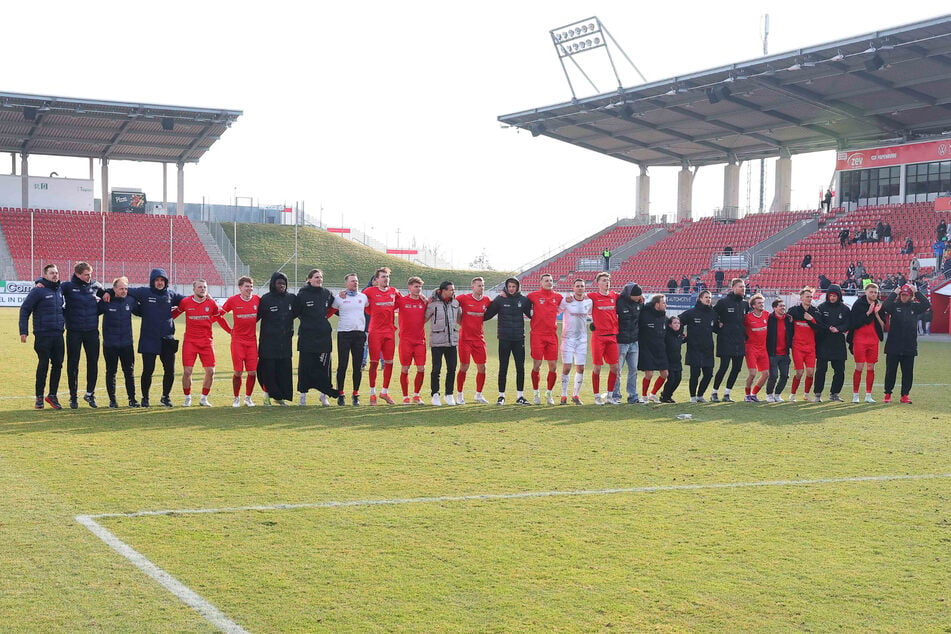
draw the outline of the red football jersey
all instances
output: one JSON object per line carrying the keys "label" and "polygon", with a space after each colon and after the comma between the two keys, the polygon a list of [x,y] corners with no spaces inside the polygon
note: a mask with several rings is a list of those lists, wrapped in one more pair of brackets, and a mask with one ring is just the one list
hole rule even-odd
{"label": "red football jersey", "polygon": [[485,294],[481,299],[477,300],[470,294],[464,294],[455,297],[461,308],[461,324],[459,341],[480,342],[484,341],[484,336],[483,317],[491,301]]}
{"label": "red football jersey", "polygon": [[415,299],[408,295],[396,298],[396,305],[399,311],[399,334],[401,343],[425,343],[425,336],[426,310],[428,303],[427,298],[422,297]]}
{"label": "red football jersey", "polygon": [[396,329],[395,322],[396,301],[401,295],[394,287],[388,287],[384,290],[374,286],[368,288],[363,291],[369,300],[366,312],[370,315],[369,332],[373,334],[394,334]]}
{"label": "red football jersey", "polygon": [[594,334],[598,336],[611,335],[617,335],[618,331],[618,321],[616,309],[616,304],[618,293],[609,290],[605,296],[598,292],[593,292],[588,294],[588,298],[592,299],[592,317],[595,328]]}
{"label": "red football jersey", "polygon": [[208,297],[199,302],[192,295],[182,299],[179,305],[172,310],[172,318],[184,313],[186,317],[184,339],[200,346],[210,345],[213,339],[212,330],[212,325],[219,315],[219,308],[214,300]]}
{"label": "red football jersey", "polygon": [[557,340],[557,317],[559,313],[559,307],[563,298],[562,294],[549,290],[539,289],[528,294],[527,298],[532,303],[531,336]]}
{"label": "red football jersey", "polygon": [[766,345],[768,312],[764,311],[758,317],[752,312],[746,314],[744,320],[746,335],[746,347],[766,350]]}
{"label": "red football jersey", "polygon": [[222,314],[229,312],[233,312],[232,340],[251,343],[256,343],[257,339],[256,334],[257,315],[260,299],[258,295],[252,294],[249,300],[245,300],[238,294],[227,299],[220,310]]}

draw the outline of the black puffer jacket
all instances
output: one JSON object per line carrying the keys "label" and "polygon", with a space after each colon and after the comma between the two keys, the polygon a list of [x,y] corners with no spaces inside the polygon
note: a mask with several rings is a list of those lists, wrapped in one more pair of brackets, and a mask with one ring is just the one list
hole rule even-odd
{"label": "black puffer jacket", "polygon": [[95,331],[99,329],[99,321],[98,298],[103,295],[103,287],[96,281],[85,282],[74,273],[70,281],[63,283],[61,287],[65,303],[65,322],[67,330],[76,331]]}
{"label": "black puffer jacket", "polygon": [[[841,288],[834,284],[829,286],[826,301],[818,306],[821,326],[816,335],[816,350],[818,359],[829,360],[846,360],[848,355],[846,341],[846,334],[851,324],[851,309],[842,302],[842,295]],[[835,302],[830,301],[829,296],[834,294],[838,297]],[[838,332],[834,333],[830,329],[835,327]]]}
{"label": "black puffer jacket", "polygon": [[52,282],[42,277],[38,282],[40,286],[33,287],[21,306],[19,316],[19,331],[21,335],[27,335],[31,314],[34,335],[40,337],[62,335],[65,322],[63,308],[64,303],[60,282]]}
{"label": "black puffer jacket", "polygon": [[930,303],[926,296],[917,290],[913,302],[904,303],[899,300],[898,293],[892,292],[882,305],[881,312],[889,315],[889,325],[888,334],[885,344],[885,353],[890,354],[908,356],[917,356],[917,326],[918,316],[931,308]]}
{"label": "black puffer jacket", "polygon": [[279,293],[276,288],[276,281],[281,278],[287,284],[287,278],[283,273],[275,272],[271,278],[269,287],[270,291],[261,297],[258,309],[258,321],[260,321],[259,344],[259,357],[267,359],[284,359],[293,357],[292,339],[295,314],[293,308],[295,295],[289,292]]}
{"label": "black puffer jacket", "polygon": [[640,312],[639,321],[639,343],[638,370],[668,370],[668,364],[665,346],[665,336],[666,316],[665,312],[656,310],[653,306],[648,305]]}
{"label": "black puffer jacket", "polygon": [[[499,295],[491,303],[482,318],[485,322],[498,315],[498,323],[497,334],[499,340],[510,341],[523,341],[525,337],[525,318],[530,317],[531,311],[531,302],[517,290],[514,295],[506,296]],[[506,282],[515,281],[518,286],[518,281],[511,278]]]}
{"label": "black puffer jacket", "polygon": [[713,334],[716,328],[717,316],[712,306],[704,305],[698,300],[693,308],[686,311],[680,315],[682,325],[687,337],[686,364],[690,366],[711,367],[715,366],[714,343]]}
{"label": "black puffer jacket", "polygon": [[639,332],[639,316],[644,306],[644,302],[634,302],[631,298],[631,293],[636,284],[631,283],[626,285],[617,299],[616,308],[618,319],[618,331],[617,340],[619,344],[626,344],[638,342]]}
{"label": "black puffer jacket", "polygon": [[330,291],[322,287],[315,287],[308,284],[300,288],[293,302],[293,312],[299,320],[297,347],[298,351],[309,353],[326,353],[332,351],[332,327],[327,317],[328,311],[332,308],[334,297]]}
{"label": "black puffer jacket", "polygon": [[745,316],[749,309],[749,303],[742,297],[730,292],[719,300],[714,307],[718,320],[722,324],[718,329],[717,347],[716,352],[718,357],[737,356],[743,356],[745,352]]}

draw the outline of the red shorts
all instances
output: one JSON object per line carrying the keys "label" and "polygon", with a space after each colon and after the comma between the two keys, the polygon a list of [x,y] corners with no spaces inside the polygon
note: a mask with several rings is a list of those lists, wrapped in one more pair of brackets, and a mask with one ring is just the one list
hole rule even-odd
{"label": "red shorts", "polygon": [[534,360],[556,361],[558,357],[558,341],[556,337],[530,337],[530,357]]}
{"label": "red shorts", "polygon": [[381,357],[386,361],[392,361],[394,356],[395,346],[395,333],[376,333],[370,332],[368,338],[369,353],[368,362],[379,361]]}
{"label": "red shorts", "polygon": [[212,345],[199,346],[187,340],[183,342],[182,351],[182,363],[184,367],[194,367],[197,358],[200,358],[203,367],[208,368],[215,368],[215,353]]}
{"label": "red shorts", "polygon": [[805,368],[815,369],[816,363],[816,351],[814,347],[810,348],[798,348],[794,346],[792,350],[792,355],[794,367],[795,370],[801,370]]}
{"label": "red shorts", "polygon": [[245,370],[249,372],[256,372],[258,361],[258,354],[256,341],[252,340],[246,342],[233,339],[231,343],[231,353],[234,372],[241,372]]}
{"label": "red shorts", "polygon": [[427,349],[424,341],[414,343],[401,341],[399,347],[399,359],[402,366],[407,366],[411,365],[422,366],[426,364]]}
{"label": "red shorts", "polygon": [[747,347],[745,352],[746,364],[748,369],[763,372],[770,370],[769,356],[765,348]]}
{"label": "red shorts", "polygon": [[470,364],[470,359],[477,364],[485,364],[487,360],[486,346],[484,341],[460,341],[458,347],[459,360],[461,364]]}
{"label": "red shorts", "polygon": [[877,339],[871,340],[853,341],[853,351],[855,363],[877,363],[879,359],[879,353],[880,343]]}
{"label": "red shorts", "polygon": [[619,355],[619,351],[616,337],[612,335],[606,335],[604,336],[593,336],[591,342],[591,348],[593,365],[598,366],[606,364],[613,365],[618,363]]}

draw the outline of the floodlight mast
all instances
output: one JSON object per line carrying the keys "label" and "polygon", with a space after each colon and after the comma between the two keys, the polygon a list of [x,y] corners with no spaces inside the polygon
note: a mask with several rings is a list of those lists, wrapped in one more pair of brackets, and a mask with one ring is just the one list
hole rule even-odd
{"label": "floodlight mast", "polygon": [[573,100],[578,98],[565,64],[566,57],[573,64],[596,92],[601,92],[575,58],[575,55],[601,48],[605,51],[616,81],[618,90],[622,90],[623,86],[610,49],[607,44],[608,37],[643,81],[647,80],[616,40],[596,16],[592,17],[550,30],[550,35],[571,92]]}

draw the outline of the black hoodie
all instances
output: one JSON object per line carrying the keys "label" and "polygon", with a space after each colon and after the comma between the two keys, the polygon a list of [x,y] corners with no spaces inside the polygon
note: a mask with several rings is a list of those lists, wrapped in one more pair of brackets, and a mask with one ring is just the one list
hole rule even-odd
{"label": "black hoodie", "polygon": [[284,359],[293,357],[292,341],[294,332],[293,327],[295,316],[293,306],[295,295],[289,292],[279,293],[276,288],[276,281],[281,278],[287,284],[287,278],[283,273],[275,272],[271,277],[269,287],[270,291],[261,297],[258,309],[258,321],[260,321],[259,346],[259,357],[267,359]]}
{"label": "black hoodie", "polygon": [[506,296],[498,295],[488,307],[482,319],[487,321],[498,315],[497,335],[499,340],[510,341],[524,341],[525,335],[525,318],[531,315],[531,304],[528,299],[519,292],[520,284],[515,278],[508,278],[506,282],[506,289],[510,282],[515,282],[516,290],[515,294]]}
{"label": "black hoodie", "polygon": [[[837,284],[829,285],[825,301],[817,307],[820,314],[820,327],[816,333],[816,350],[818,359],[833,360],[847,360],[846,333],[851,327],[851,309],[842,302],[842,290]],[[834,294],[838,297],[834,303],[828,297]],[[838,332],[832,333],[830,328],[836,328]]]}

